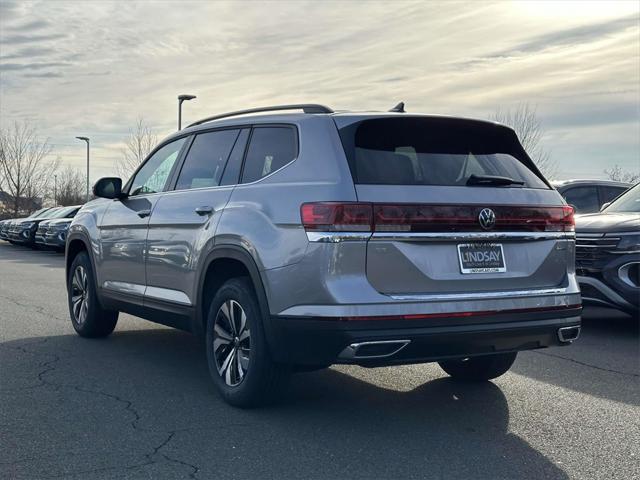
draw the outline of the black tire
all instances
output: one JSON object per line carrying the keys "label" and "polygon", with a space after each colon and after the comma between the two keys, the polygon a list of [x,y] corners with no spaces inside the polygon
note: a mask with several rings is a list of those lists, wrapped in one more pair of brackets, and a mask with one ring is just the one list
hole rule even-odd
{"label": "black tire", "polygon": [[70,268],[67,280],[68,304],[72,324],[76,332],[82,337],[93,338],[105,337],[112,333],[117,323],[118,317],[118,312],[103,309],[99,302],[96,292],[95,278],[90,258],[86,252],[80,252],[74,259]]}
{"label": "black tire", "polygon": [[508,353],[494,354],[463,359],[448,360],[439,362],[440,367],[453,378],[468,381],[485,381],[499,377],[508,371],[516,359],[517,352]]}
{"label": "black tire", "polygon": [[[236,407],[247,408],[255,407],[272,402],[283,392],[290,374],[290,368],[286,365],[276,363],[272,360],[264,332],[263,317],[251,281],[246,277],[232,279],[223,284],[212,301],[207,318],[206,341],[206,350],[209,369],[214,385],[227,403]],[[245,320],[241,321],[243,311]],[[231,317],[235,320],[232,326]]]}

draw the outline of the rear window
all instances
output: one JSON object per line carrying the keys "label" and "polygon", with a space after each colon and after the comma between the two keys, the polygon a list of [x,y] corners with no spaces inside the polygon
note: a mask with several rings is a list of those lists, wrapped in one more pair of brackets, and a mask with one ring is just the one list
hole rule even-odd
{"label": "rear window", "polygon": [[602,186],[601,185],[600,190],[602,197],[602,203],[606,203],[612,201],[623,193],[628,189],[624,187]]}
{"label": "rear window", "polygon": [[568,204],[574,207],[576,212],[581,214],[597,212],[600,208],[597,187],[593,186],[582,186],[578,187],[574,187],[564,191],[563,195]]}
{"label": "rear window", "polygon": [[464,186],[471,175],[508,177],[524,184],[508,186],[512,188],[549,188],[542,178],[527,167],[531,161],[524,152],[513,132],[508,129],[491,124],[458,119],[408,117],[364,120],[340,129],[340,134],[355,184]]}
{"label": "rear window", "polygon": [[260,179],[272,173],[281,168],[295,159],[297,155],[297,137],[296,130],[292,127],[255,127],[252,133],[249,146],[247,153],[242,176],[242,183],[249,183]]}

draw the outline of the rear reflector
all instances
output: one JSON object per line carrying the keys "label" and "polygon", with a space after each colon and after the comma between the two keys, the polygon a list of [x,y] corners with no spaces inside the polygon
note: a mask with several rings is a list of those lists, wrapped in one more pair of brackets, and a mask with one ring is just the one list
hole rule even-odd
{"label": "rear reflector", "polygon": [[400,204],[346,203],[320,202],[303,204],[301,208],[302,222],[306,230],[337,231],[418,232],[460,232],[487,231],[480,226],[479,215],[484,208],[489,208],[495,213],[495,225],[489,230],[496,231],[513,231],[570,232],[574,231],[574,212],[571,206],[543,207],[515,206]]}

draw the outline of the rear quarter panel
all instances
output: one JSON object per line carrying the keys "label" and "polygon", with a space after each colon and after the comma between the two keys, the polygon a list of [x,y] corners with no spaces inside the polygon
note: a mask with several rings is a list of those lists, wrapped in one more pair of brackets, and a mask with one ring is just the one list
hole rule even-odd
{"label": "rear quarter panel", "polygon": [[[256,182],[237,186],[234,190],[221,218],[216,232],[215,245],[233,245],[241,247],[250,253],[261,272],[297,263],[304,257],[308,247],[308,240],[300,219],[300,207],[302,203],[317,201],[356,201],[356,196],[350,173],[335,125],[330,117],[310,116],[296,123],[299,137],[299,154],[295,160],[272,174]],[[277,289],[287,289],[293,285],[278,285]],[[268,298],[270,286],[265,283]],[[290,279],[294,284],[297,279]]]}

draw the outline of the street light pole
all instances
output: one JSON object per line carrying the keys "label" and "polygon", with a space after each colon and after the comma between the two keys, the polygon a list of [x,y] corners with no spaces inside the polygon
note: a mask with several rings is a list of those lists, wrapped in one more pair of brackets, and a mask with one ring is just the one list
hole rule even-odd
{"label": "street light pole", "polygon": [[181,112],[182,108],[182,104],[184,101],[188,101],[197,98],[197,97],[193,95],[184,94],[178,96],[178,130],[181,130],[181,119],[182,115]]}
{"label": "street light pole", "polygon": [[89,165],[90,155],[89,151],[90,147],[90,139],[86,137],[81,137],[79,136],[75,138],[86,142],[86,200],[88,203],[89,199]]}
{"label": "street light pole", "polygon": [[54,175],[54,207],[57,206],[57,175]]}

